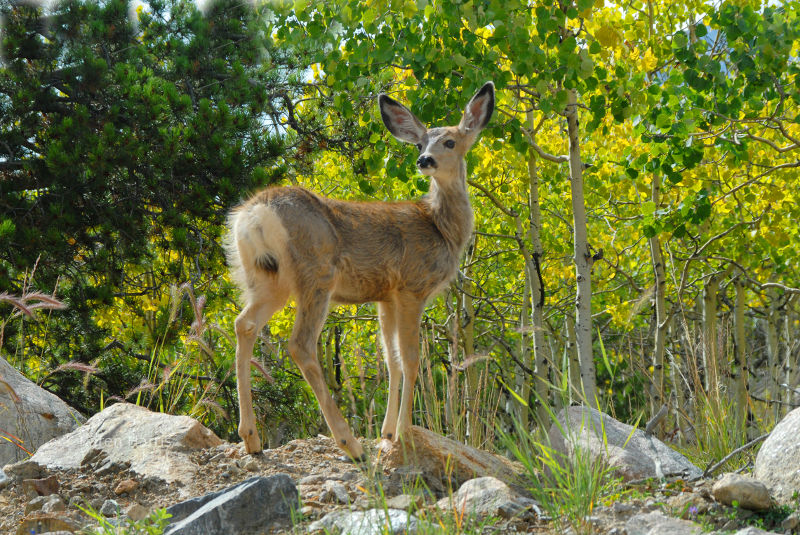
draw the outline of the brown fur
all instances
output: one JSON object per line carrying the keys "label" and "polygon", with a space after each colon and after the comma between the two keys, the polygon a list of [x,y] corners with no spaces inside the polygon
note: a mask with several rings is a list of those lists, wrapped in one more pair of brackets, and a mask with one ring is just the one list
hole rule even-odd
{"label": "brown fur", "polygon": [[[472,98],[459,127],[425,129],[408,109],[382,94],[380,99],[382,118],[395,137],[422,146],[419,170],[432,178],[429,195],[417,201],[391,202],[350,202],[325,198],[300,187],[271,187],[260,192],[231,213],[226,247],[234,278],[243,291],[245,307],[236,320],[237,348],[237,376],[240,400],[240,433],[249,452],[260,450],[251,400],[249,364],[256,334],[291,295],[297,301],[297,315],[288,349],[318,398],[324,417],[341,448],[356,459],[363,453],[326,389],[315,353],[315,345],[331,302],[348,303],[377,302],[389,374],[389,404],[381,435],[395,440],[411,423],[414,383],[417,375],[419,322],[425,302],[455,275],[461,253],[472,231],[473,216],[466,187],[464,156],[491,115],[494,103],[493,85],[488,84]],[[404,380],[402,400],[398,400],[400,371]]]}

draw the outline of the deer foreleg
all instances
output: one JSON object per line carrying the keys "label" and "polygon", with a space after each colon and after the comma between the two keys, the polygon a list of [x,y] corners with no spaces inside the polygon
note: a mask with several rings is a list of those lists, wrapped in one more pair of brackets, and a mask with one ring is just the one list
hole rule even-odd
{"label": "deer foreleg", "polygon": [[303,376],[314,392],[325,420],[333,435],[338,446],[354,460],[364,460],[363,448],[353,435],[329,391],[316,355],[316,344],[327,314],[329,294],[318,291],[308,298],[298,300],[298,311],[289,344],[289,351],[295,363],[300,369]]}
{"label": "deer foreleg", "polygon": [[398,303],[397,313],[398,329],[398,340],[402,361],[403,383],[396,434],[401,438],[403,434],[412,424],[412,417],[414,390],[419,368],[419,328],[423,306],[423,302],[414,302],[410,303]]}
{"label": "deer foreleg", "polygon": [[381,431],[381,438],[389,440],[393,440],[396,436],[399,406],[400,381],[402,373],[401,359],[398,350],[396,315],[395,304],[381,301],[378,305],[378,312],[385,355],[385,361],[387,366],[389,383],[388,387],[386,412]]}

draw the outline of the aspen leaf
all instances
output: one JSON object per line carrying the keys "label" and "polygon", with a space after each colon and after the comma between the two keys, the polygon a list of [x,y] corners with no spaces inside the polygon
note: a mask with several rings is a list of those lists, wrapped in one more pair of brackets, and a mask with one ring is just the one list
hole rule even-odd
{"label": "aspen leaf", "polygon": [[603,25],[595,33],[595,38],[599,41],[601,45],[608,47],[615,47],[620,41],[620,36],[618,31],[613,27],[609,25]]}

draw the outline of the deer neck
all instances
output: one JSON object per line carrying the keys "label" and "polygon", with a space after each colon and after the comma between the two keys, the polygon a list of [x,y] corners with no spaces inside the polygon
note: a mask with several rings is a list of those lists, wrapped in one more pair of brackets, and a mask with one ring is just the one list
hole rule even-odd
{"label": "deer neck", "polygon": [[452,176],[433,177],[427,199],[433,220],[452,252],[457,255],[461,254],[472,232],[474,219],[466,184],[466,162],[462,160],[458,169]]}

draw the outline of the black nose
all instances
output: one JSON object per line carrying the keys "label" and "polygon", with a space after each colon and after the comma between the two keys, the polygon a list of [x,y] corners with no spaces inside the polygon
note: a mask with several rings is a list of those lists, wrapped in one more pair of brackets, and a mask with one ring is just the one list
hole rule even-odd
{"label": "black nose", "polygon": [[436,167],[435,161],[432,157],[428,156],[420,156],[417,161],[417,165],[419,168]]}

